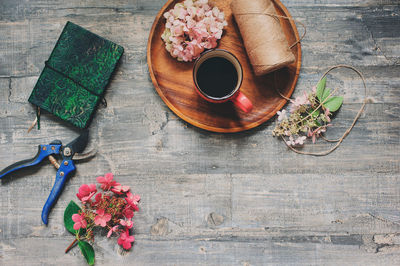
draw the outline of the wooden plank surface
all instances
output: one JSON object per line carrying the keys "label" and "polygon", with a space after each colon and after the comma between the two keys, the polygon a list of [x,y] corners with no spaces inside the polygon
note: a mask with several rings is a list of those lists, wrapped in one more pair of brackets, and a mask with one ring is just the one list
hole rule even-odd
{"label": "wooden plank surface", "polygon": [[[18,160],[31,157],[36,151],[36,145],[56,139],[67,141],[77,136],[76,132],[48,115],[42,115],[42,130],[25,131],[36,114],[27,99],[66,21],[70,20],[124,46],[125,53],[106,94],[108,107],[99,109],[90,129],[91,135],[90,147],[97,147],[99,152],[93,160],[77,165],[77,172],[70,180],[50,216],[47,228],[41,223],[40,212],[52,186],[56,172],[49,163],[22,171],[0,182],[0,265],[86,265],[77,248],[64,255],[64,250],[73,237],[65,230],[62,219],[64,209],[82,183],[93,183],[96,176],[112,171],[120,182],[129,185],[142,196],[141,209],[135,218],[135,247],[129,252],[123,252],[114,239],[98,236],[95,245],[96,265],[260,265],[271,264],[330,265],[400,265],[400,2],[396,0],[375,1],[345,0],[282,0],[294,17],[307,25],[308,31],[302,45],[303,63],[295,95],[299,95],[314,85],[329,65],[350,64],[359,68],[366,77],[369,97],[373,100],[341,147],[329,156],[318,158],[302,156],[290,152],[283,143],[271,136],[274,120],[252,131],[227,135],[211,133],[192,127],[176,117],[165,105],[155,91],[150,80],[146,63],[146,43],[153,19],[163,4],[163,0],[99,1],[2,0],[0,4],[0,169]],[[353,73],[339,70],[332,73],[328,81],[329,86],[339,87],[346,100],[327,136],[338,137],[351,122],[365,96],[361,84]],[[305,149],[317,151],[326,148],[326,144],[322,143]]]}

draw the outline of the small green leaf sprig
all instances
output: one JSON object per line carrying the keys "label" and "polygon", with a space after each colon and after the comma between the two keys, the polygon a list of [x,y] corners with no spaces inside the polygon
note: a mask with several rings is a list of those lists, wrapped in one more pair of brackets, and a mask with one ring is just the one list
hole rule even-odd
{"label": "small green leaf sprig", "polygon": [[339,110],[343,103],[343,96],[331,96],[337,91],[326,88],[326,76],[318,82],[317,86],[313,88],[311,92],[304,94],[294,99],[295,100],[290,99],[291,104],[289,107],[289,112],[285,109],[278,111],[278,122],[273,131],[274,136],[282,137],[288,146],[302,146],[307,138],[311,138],[313,143],[315,143],[316,139],[322,135],[330,125],[332,113],[333,113]]}

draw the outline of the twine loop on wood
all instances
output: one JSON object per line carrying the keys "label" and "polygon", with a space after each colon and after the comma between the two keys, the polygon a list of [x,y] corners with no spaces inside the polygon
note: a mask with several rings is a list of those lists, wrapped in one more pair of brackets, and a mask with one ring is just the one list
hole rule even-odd
{"label": "twine loop on wood", "polygon": [[[329,154],[338,148],[343,141],[351,131],[354,127],[358,119],[359,119],[365,108],[366,104],[370,102],[367,93],[367,89],[365,79],[363,75],[359,70],[352,66],[346,65],[336,65],[329,68],[322,76],[319,80],[317,84],[329,73],[333,70],[339,68],[346,68],[352,70],[357,73],[357,74],[361,79],[363,84],[365,96],[361,107],[354,118],[352,124],[350,125],[339,139],[333,140],[328,139],[322,136],[323,139],[328,142],[337,142],[334,146],[327,150],[322,152],[309,152],[301,151],[297,149],[286,143],[286,142],[283,136],[281,136],[284,142],[287,146],[289,148],[293,151],[299,154],[317,156],[324,156]],[[291,99],[283,95],[279,92],[275,85],[275,89],[280,96],[287,100],[291,100]],[[333,94],[338,90],[336,88],[327,98]],[[323,102],[315,109],[317,110],[322,106]]]}

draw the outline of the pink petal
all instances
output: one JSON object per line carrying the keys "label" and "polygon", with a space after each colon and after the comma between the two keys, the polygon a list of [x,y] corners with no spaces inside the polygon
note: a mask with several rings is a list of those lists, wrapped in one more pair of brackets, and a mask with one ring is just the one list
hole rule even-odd
{"label": "pink petal", "polygon": [[134,212],[132,210],[126,209],[123,211],[123,215],[127,218],[129,219],[132,218],[134,216]]}
{"label": "pink petal", "polygon": [[101,184],[106,182],[105,178],[106,177],[100,176],[96,178],[97,182]]}
{"label": "pink petal", "polygon": [[82,220],[82,219],[81,215],[77,214],[73,214],[72,216],[72,220],[75,222],[78,222]]}
{"label": "pink petal", "polygon": [[139,211],[139,209],[137,205],[133,204],[129,205],[136,211]]}
{"label": "pink petal", "polygon": [[81,201],[85,202],[89,200],[95,193],[93,192],[88,195],[89,196],[83,197],[81,199]]}
{"label": "pink petal", "polygon": [[101,225],[99,226],[104,227],[106,226],[106,222],[101,218],[103,217],[100,217],[96,216],[95,219],[95,224],[97,225]]}
{"label": "pink petal", "polygon": [[97,193],[99,194],[96,194],[95,199],[96,202],[100,202],[102,198],[102,194],[101,193]]}
{"label": "pink petal", "polygon": [[88,227],[87,226],[87,221],[84,219],[82,219],[81,223],[81,227],[84,228]]}
{"label": "pink petal", "polygon": [[109,238],[112,234],[113,230],[111,229],[110,229],[107,234],[107,238]]}
{"label": "pink petal", "polygon": [[113,175],[112,173],[106,173],[105,176],[105,178],[107,181],[108,182],[112,181],[114,176]]}
{"label": "pink petal", "polygon": [[88,194],[89,192],[89,186],[86,184],[85,184],[81,185],[81,186],[78,191],[79,191],[79,194],[84,195]]}
{"label": "pink petal", "polygon": [[108,214],[108,213],[104,215],[103,218],[105,222],[109,222],[107,221],[111,220],[111,214]]}
{"label": "pink petal", "polygon": [[79,230],[81,226],[81,224],[79,223],[75,223],[73,227],[74,230]]}
{"label": "pink petal", "polygon": [[90,184],[88,185],[90,192],[97,192],[96,185],[94,184]]}
{"label": "pink petal", "polygon": [[140,195],[134,195],[133,197],[133,201],[139,202],[141,198],[140,199]]}
{"label": "pink petal", "polygon": [[123,248],[127,250],[131,248],[132,245],[131,244],[129,241],[125,241],[123,244]]}

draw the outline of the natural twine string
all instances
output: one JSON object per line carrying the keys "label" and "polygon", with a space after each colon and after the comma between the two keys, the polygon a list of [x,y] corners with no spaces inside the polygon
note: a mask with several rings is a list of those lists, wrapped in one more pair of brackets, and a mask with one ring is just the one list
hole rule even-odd
{"label": "natural twine string", "polygon": [[[294,21],[295,22],[299,24],[303,27],[304,31],[302,35],[298,40],[296,37],[296,41],[293,44],[289,46],[289,49],[293,48],[296,45],[301,42],[304,37],[305,37],[307,30],[305,25],[300,21],[287,16],[285,16],[269,13],[265,10],[261,12],[251,12],[239,13],[235,14],[235,16],[240,15],[265,15],[270,16],[274,18],[281,18]],[[259,66],[264,66],[266,65],[254,64],[252,65]],[[253,48],[256,49],[257,47]],[[264,42],[263,44],[265,44]]]}
{"label": "natural twine string", "polygon": [[[328,139],[322,136],[322,138],[328,142],[337,142],[334,146],[327,150],[322,152],[309,152],[301,151],[293,147],[286,142],[283,136],[281,137],[288,148],[295,152],[299,154],[317,156],[324,156],[329,154],[338,148],[343,141],[351,131],[360,117],[364,110],[366,105],[369,101],[367,94],[367,89],[365,79],[363,75],[359,70],[352,66],[346,65],[337,65],[329,68],[322,76],[319,80],[317,84],[330,72],[335,69],[340,68],[346,68],[352,70],[357,73],[363,82],[365,97],[362,105],[358,112],[354,118],[352,123],[347,129],[344,133],[339,139],[333,140]],[[291,99],[283,95],[279,92],[275,85],[275,89],[280,96],[288,100]],[[338,90],[336,88],[327,98]],[[313,112],[321,107],[322,102]],[[313,114],[312,113],[305,117],[304,119]]]}
{"label": "natural twine string", "polygon": [[[365,96],[363,103],[360,109],[353,120],[352,124],[350,126],[339,139],[331,140],[321,136],[325,141],[330,142],[337,142],[334,146],[328,150],[321,152],[309,152],[301,151],[293,147],[286,142],[283,136],[281,136],[285,144],[293,151],[297,153],[305,155],[320,156],[324,156],[329,154],[338,148],[345,138],[351,131],[360,117],[364,110],[366,105],[369,101],[367,94],[367,89],[365,79],[362,73],[357,69],[352,66],[346,65],[337,65],[333,66],[326,71],[320,79],[317,84],[330,72],[335,69],[340,68],[345,68],[350,69],[357,73],[361,79],[363,83],[364,88]],[[282,18],[294,21],[301,25],[305,29],[302,35],[296,42],[289,46],[289,50],[302,41],[306,34],[307,30],[306,26],[300,21],[294,19],[290,17],[273,14],[272,14],[265,11],[261,12],[252,12],[236,14],[237,15],[266,15],[277,18]],[[312,115],[316,110],[320,108],[325,101],[339,89],[336,89],[330,93],[330,94],[314,111],[306,116],[302,121]],[[292,100],[282,94],[277,90],[276,81],[276,72],[274,73],[275,85],[275,89],[278,94],[283,98],[287,100]]]}

